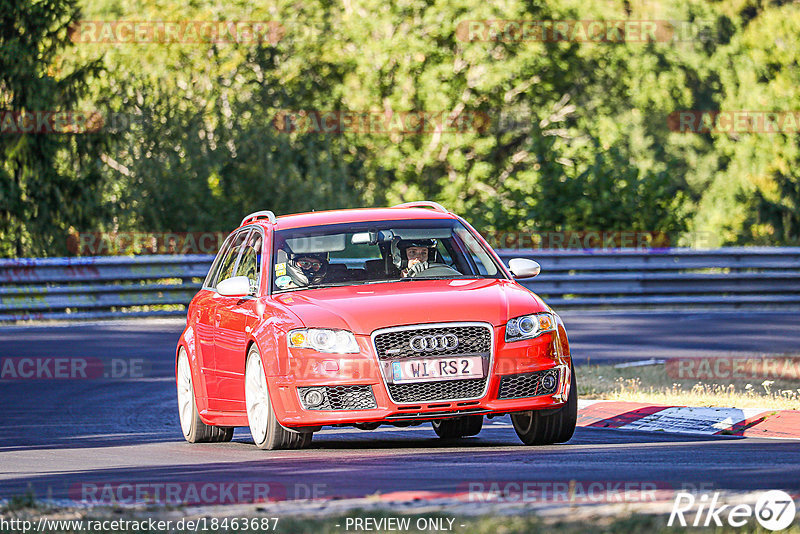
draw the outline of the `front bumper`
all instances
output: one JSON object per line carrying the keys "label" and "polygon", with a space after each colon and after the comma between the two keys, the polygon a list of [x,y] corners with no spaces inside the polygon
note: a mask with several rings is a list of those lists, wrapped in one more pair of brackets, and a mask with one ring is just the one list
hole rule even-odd
{"label": "front bumper", "polygon": [[[291,428],[315,427],[329,425],[372,424],[412,422],[479,414],[500,414],[531,410],[558,408],[566,402],[571,382],[570,357],[563,349],[566,345],[560,339],[561,334],[554,332],[544,334],[534,339],[508,343],[504,342],[504,327],[493,327],[493,351],[486,384],[480,388],[475,398],[398,402],[391,397],[387,383],[380,370],[378,360],[369,336],[357,336],[361,350],[359,354],[337,355],[316,353],[307,349],[295,350],[288,354],[290,361],[289,374],[267,377],[276,416],[283,426]],[[322,409],[305,409],[297,388],[336,387],[332,392],[338,393],[357,392],[361,395],[367,386],[371,389],[375,402],[357,404],[360,409],[346,409],[353,403],[325,403]],[[549,388],[548,394],[518,397],[525,394],[525,388],[509,388],[508,377],[522,375],[522,380],[513,380],[513,385],[525,384],[528,374],[549,371],[558,378],[555,389]],[[505,385],[501,396],[501,382],[505,379]]]}

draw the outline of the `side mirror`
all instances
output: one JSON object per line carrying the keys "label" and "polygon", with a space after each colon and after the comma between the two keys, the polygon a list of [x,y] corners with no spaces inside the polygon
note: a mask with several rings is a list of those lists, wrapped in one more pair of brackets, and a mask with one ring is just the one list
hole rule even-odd
{"label": "side mirror", "polygon": [[519,278],[521,279],[535,277],[540,273],[541,269],[540,264],[537,262],[532,260],[521,258],[514,258],[509,261],[509,268],[515,278]]}
{"label": "side mirror", "polygon": [[246,276],[235,276],[219,282],[216,287],[219,294],[223,296],[234,297],[242,297],[250,295],[250,279]]}

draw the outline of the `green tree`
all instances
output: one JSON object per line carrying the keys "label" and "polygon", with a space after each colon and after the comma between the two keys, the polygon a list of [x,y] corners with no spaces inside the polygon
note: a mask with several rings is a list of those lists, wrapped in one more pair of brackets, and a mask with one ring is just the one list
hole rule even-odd
{"label": "green tree", "polygon": [[[706,134],[713,142],[713,151],[709,157],[713,165],[708,174],[708,185],[700,201],[694,224],[719,232],[723,244],[799,245],[800,239],[800,123],[800,10],[796,4],[741,2],[731,16],[739,24],[735,36],[714,55],[714,68],[720,73],[721,85],[718,110],[757,112],[756,132],[739,131]],[[763,112],[776,112],[774,126],[765,125]],[[784,126],[786,131],[773,131]]]}
{"label": "green tree", "polygon": [[[69,228],[91,225],[99,215],[101,174],[96,164],[105,141],[105,135],[79,133],[57,134],[40,133],[18,134],[12,132],[0,137],[0,256],[47,255],[64,255]],[[0,111],[13,112],[81,111],[77,107],[91,80],[101,69],[101,61],[91,61],[65,72],[62,54],[71,44],[68,35],[68,26],[81,17],[76,0],[36,0],[30,1],[0,0]]]}
{"label": "green tree", "polygon": [[[367,147],[369,180],[388,202],[425,198],[439,200],[464,215],[483,230],[607,229],[676,232],[684,230],[688,203],[695,197],[687,181],[691,166],[682,152],[697,150],[671,141],[666,118],[671,111],[709,97],[703,65],[706,43],[699,39],[680,48],[673,43],[625,44],[498,40],[466,41],[457,29],[465,20],[529,20],[644,19],[656,16],[627,10],[624,2],[525,2],[483,3],[471,1],[404,2],[390,5],[374,0],[350,2],[329,45],[353,67],[347,69],[345,104],[352,109],[421,110],[486,113],[494,125],[487,130],[425,135],[353,136],[352,143]],[[692,3],[687,2],[657,16],[683,18]]]}
{"label": "green tree", "polygon": [[[224,20],[279,21],[286,32],[278,42],[172,43],[148,46],[135,43],[116,44],[105,56],[109,72],[124,72],[125,76],[115,76],[95,91],[97,100],[111,95],[109,104],[123,127],[102,171],[107,177],[104,197],[112,217],[104,222],[105,230],[174,231],[224,231],[238,225],[244,213],[267,208],[281,213],[360,206],[366,184],[362,172],[364,154],[340,137],[310,133],[281,131],[274,122],[282,110],[342,108],[337,102],[342,92],[342,65],[332,60],[322,44],[328,32],[330,7],[283,5],[279,13],[248,2],[234,1],[226,5]],[[146,1],[126,6],[121,14],[112,5],[96,1],[89,16],[98,20],[124,18],[135,8],[146,18],[161,20],[216,20],[221,16],[209,2],[185,8],[156,1]]]}
{"label": "green tree", "polygon": [[[223,9],[209,0],[180,5],[168,0],[83,0],[87,20],[224,20],[277,21],[285,30],[278,41],[230,43],[90,43],[65,50],[67,24],[78,17],[74,1],[36,2],[24,7],[0,0],[4,19],[3,30],[1,95],[7,109],[30,110],[75,107],[84,94],[87,109],[110,109],[132,125],[99,135],[1,137],[5,159],[0,169],[3,255],[60,253],[65,229],[158,231],[227,230],[247,211],[268,208],[280,213],[357,206],[378,206],[421,198],[441,201],[483,230],[636,230],[676,234],[697,230],[717,236],[717,243],[795,243],[800,229],[797,134],[684,134],[670,131],[668,117],[677,110],[729,109],[797,111],[799,10],[795,4],[775,0],[693,1],[570,0],[487,2],[475,0],[358,0],[300,3],[281,0],[267,4],[230,0]],[[699,31],[656,42],[618,43],[465,40],[458,27],[467,20],[673,20]],[[395,114],[410,111],[443,112],[464,117],[489,117],[489,127],[432,133],[282,132],[273,123],[283,110],[350,110]],[[100,66],[93,58],[102,52],[105,71],[82,89]]]}

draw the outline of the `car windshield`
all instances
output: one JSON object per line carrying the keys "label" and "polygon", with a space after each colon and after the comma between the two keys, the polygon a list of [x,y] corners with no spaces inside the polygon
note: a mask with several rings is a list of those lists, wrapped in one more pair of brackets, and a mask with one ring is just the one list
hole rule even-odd
{"label": "car windshield", "polygon": [[293,291],[312,288],[390,282],[468,278],[506,278],[504,273],[490,253],[466,227],[457,220],[444,219],[440,220],[417,220],[352,223],[281,230],[274,232],[272,288],[274,292]]}

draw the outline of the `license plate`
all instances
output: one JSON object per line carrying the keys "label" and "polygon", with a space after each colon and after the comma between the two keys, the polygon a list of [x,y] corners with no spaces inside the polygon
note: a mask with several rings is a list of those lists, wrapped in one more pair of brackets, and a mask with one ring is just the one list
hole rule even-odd
{"label": "license plate", "polygon": [[483,359],[477,355],[476,357],[441,358],[433,359],[417,359],[392,363],[392,382],[396,383],[402,383],[457,379],[478,378],[484,378],[483,365]]}

